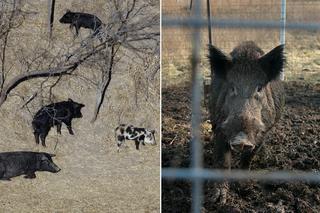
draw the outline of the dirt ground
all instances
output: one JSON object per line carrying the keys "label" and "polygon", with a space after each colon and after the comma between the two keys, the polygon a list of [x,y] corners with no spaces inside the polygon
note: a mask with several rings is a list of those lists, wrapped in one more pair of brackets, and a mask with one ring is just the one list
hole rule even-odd
{"label": "dirt ground", "polygon": [[[320,83],[310,83],[292,81],[285,83],[286,97],[286,106],[282,118],[266,137],[264,149],[260,151],[254,159],[252,165],[252,170],[301,170],[318,172],[320,164]],[[230,191],[225,205],[217,205],[212,202],[213,182],[207,181],[204,185],[204,205],[202,212],[320,212],[320,185],[297,182],[288,183],[284,182],[270,183],[265,183],[253,181],[234,183],[230,185]],[[163,131],[162,146],[162,167],[188,167],[190,162],[189,148],[190,134],[190,88],[186,86],[174,86],[163,89],[162,110],[163,115],[162,124]],[[191,203],[190,182],[177,181],[162,181],[162,209],[166,212],[189,212]],[[204,164],[206,168],[211,168],[213,164],[212,160],[213,146],[209,141],[210,137],[210,125],[205,121],[209,118],[207,112],[203,106],[203,119],[202,128],[204,152]]]}

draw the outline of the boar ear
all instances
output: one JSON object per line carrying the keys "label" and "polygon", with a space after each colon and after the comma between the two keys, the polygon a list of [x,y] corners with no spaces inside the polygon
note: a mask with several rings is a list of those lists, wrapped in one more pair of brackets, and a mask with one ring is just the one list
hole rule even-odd
{"label": "boar ear", "polygon": [[69,103],[70,102],[75,102],[70,98],[68,98]]}
{"label": "boar ear", "polygon": [[66,13],[70,13],[71,12],[68,8],[66,11]]}
{"label": "boar ear", "polygon": [[268,53],[263,56],[259,59],[259,62],[262,68],[265,72],[267,74],[269,82],[270,81],[276,79],[280,74],[282,71],[286,61],[284,53],[284,45],[279,45],[273,49]]}
{"label": "boar ear", "polygon": [[57,155],[53,154],[50,154],[49,152],[50,157],[55,157]]}
{"label": "boar ear", "polygon": [[209,55],[208,57],[210,62],[211,68],[211,74],[213,74],[221,78],[225,78],[227,70],[228,69],[231,67],[232,63],[232,62],[231,58],[226,55],[220,50],[212,45],[209,45]]}
{"label": "boar ear", "polygon": [[151,133],[154,134],[155,134],[155,130],[151,130]]}

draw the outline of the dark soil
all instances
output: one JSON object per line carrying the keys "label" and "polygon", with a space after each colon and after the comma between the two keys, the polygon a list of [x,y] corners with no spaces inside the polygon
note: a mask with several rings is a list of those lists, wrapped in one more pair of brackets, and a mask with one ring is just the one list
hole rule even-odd
{"label": "dark soil", "polygon": [[[311,84],[299,82],[289,82],[285,84],[286,92],[286,106],[282,118],[266,136],[264,148],[257,154],[252,163],[252,170],[292,170],[319,171],[320,163],[320,84]],[[226,205],[215,204],[212,200],[214,185],[212,181],[206,181],[204,185],[204,203],[203,212],[320,212],[320,185],[296,182],[263,183],[254,181],[231,183]],[[191,93],[189,88],[184,87],[163,88],[162,99],[162,114],[163,118],[162,129],[162,167],[188,167],[190,163],[190,154],[189,150],[191,109],[190,104]],[[162,212],[189,212],[191,205],[191,183],[184,181],[171,181],[163,180],[162,185]],[[204,164],[206,168],[212,168],[213,145],[210,141],[209,124],[205,122],[208,118],[208,114],[203,106],[203,122],[202,129],[204,152]]]}

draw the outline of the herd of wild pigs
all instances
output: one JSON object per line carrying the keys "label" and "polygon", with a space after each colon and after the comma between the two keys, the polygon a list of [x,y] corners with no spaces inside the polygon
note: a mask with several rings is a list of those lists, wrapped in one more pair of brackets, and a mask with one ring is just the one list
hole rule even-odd
{"label": "herd of wild pigs", "polygon": [[[79,118],[83,117],[81,110],[85,105],[74,101],[70,98],[66,101],[56,102],[43,107],[34,115],[32,125],[36,144],[39,144],[41,139],[42,146],[46,147],[46,138],[51,128],[56,126],[58,134],[61,134],[61,129],[63,122],[67,127],[68,131],[72,136],[74,134],[72,127],[72,120],[75,118]],[[22,175],[26,178],[36,178],[35,171],[46,171],[56,173],[62,170],[53,162],[52,158],[56,155],[42,152],[26,152],[18,151],[16,152],[10,152],[0,153],[0,180],[10,180],[10,178]],[[122,144],[124,144],[125,140],[131,140],[135,141],[136,150],[139,150],[139,145],[151,144],[156,145],[155,135],[154,137],[155,131],[144,128],[140,128],[130,125],[120,124],[115,130],[116,143],[119,151]],[[80,28],[87,28],[93,31],[93,36],[97,35],[101,29],[103,23],[97,16],[85,13],[75,12],[68,10],[59,21],[64,24],[70,24],[70,28],[74,27],[76,30],[76,36],[78,36]]]}

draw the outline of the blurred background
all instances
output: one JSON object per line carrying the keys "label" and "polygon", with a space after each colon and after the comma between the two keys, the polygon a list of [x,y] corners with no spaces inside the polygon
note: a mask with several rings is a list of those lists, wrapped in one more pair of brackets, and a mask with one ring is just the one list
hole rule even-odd
{"label": "blurred background", "polygon": [[[320,64],[319,60],[320,52],[319,33],[315,31],[286,30],[286,49],[288,65],[285,71],[286,80],[310,80],[319,82]],[[190,63],[192,30],[180,27],[168,28],[164,26],[162,33],[162,37],[163,41],[162,46],[163,86],[165,87],[177,81],[184,81],[190,79]],[[216,0],[211,2],[211,12],[212,20],[216,19],[220,19],[260,21],[280,21],[281,15],[281,0],[275,0],[265,1],[259,0]],[[242,41],[251,40],[255,42],[266,52],[280,44],[280,29],[243,29],[239,28],[233,29],[212,27],[212,43],[226,53],[230,53],[234,47]],[[313,0],[286,0],[286,22],[311,22],[318,23],[320,19],[319,11],[320,7],[319,1]],[[166,0],[162,0],[163,16],[178,18],[188,17],[191,13],[190,6],[190,1]],[[205,76],[209,75],[208,62],[206,59],[208,39],[207,27],[202,29],[202,37],[201,41],[202,47],[201,55],[202,55],[201,65]],[[202,1],[202,14],[205,19],[207,16],[206,1]]]}

